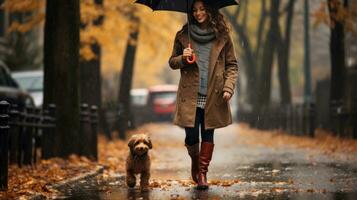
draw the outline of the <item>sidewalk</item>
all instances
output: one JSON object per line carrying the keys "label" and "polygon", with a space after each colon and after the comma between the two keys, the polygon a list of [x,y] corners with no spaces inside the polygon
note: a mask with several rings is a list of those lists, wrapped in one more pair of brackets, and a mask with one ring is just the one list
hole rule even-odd
{"label": "sidewalk", "polygon": [[[99,136],[99,163],[92,162],[83,157],[71,156],[69,160],[54,159],[47,161],[43,161],[34,167],[25,167],[20,169],[11,165],[10,172],[9,192],[0,194],[0,199],[26,198],[38,194],[43,197],[70,198],[78,193],[84,199],[89,196],[101,199],[134,198],[153,199],[157,198],[182,199],[190,199],[196,197],[209,198],[232,199],[236,197],[244,198],[248,196],[255,197],[262,195],[266,197],[286,197],[293,193],[299,197],[322,195],[333,195],[337,193],[356,194],[354,188],[357,184],[356,164],[357,158],[357,141],[353,140],[335,138],[321,131],[317,131],[316,138],[310,138],[287,135],[278,131],[261,131],[249,128],[246,124],[235,124],[226,128],[217,130],[215,137],[216,148],[209,174],[209,180],[212,187],[206,192],[197,192],[193,187],[193,183],[190,179],[188,155],[184,147],[184,130],[170,124],[148,124],[129,134],[146,132],[151,136],[153,143],[153,149],[151,153],[152,163],[151,190],[149,194],[143,194],[136,190],[128,190],[124,182],[125,161],[128,151],[127,142],[116,139],[108,142],[104,137]],[[66,194],[61,194],[58,189]]]}
{"label": "sidewalk", "polygon": [[8,192],[0,192],[0,199],[29,199],[37,196],[41,196],[47,198],[57,195],[59,192],[55,188],[56,185],[64,184],[75,177],[80,178],[87,174],[96,173],[101,167],[97,163],[89,161],[87,158],[71,155],[67,161],[59,158],[55,158],[48,160],[42,160],[34,166],[24,166],[20,168],[16,165],[11,165],[9,168],[9,173]]}
{"label": "sidewalk", "polygon": [[[104,199],[108,200],[125,199],[218,199],[223,200],[252,199],[357,199],[357,165],[355,153],[355,140],[343,140],[320,133],[315,139],[286,135],[275,131],[260,131],[252,129],[243,124],[235,124],[225,128],[217,130],[215,134],[215,149],[209,170],[208,177],[211,187],[205,191],[196,190],[193,183],[190,179],[190,160],[184,145],[185,130],[169,124],[149,124],[140,128],[139,132],[148,132],[153,142],[153,148],[150,153],[152,162],[151,171],[150,192],[141,192],[139,188],[128,189],[122,176],[111,179],[115,174],[104,174],[106,181],[102,181],[104,177],[98,177],[75,188],[68,188],[65,192],[63,199]],[[115,141],[109,143],[119,153],[125,153],[127,146],[125,142]],[[124,166],[125,160],[112,154],[109,159],[118,166]],[[111,146],[106,144],[105,148]]]}

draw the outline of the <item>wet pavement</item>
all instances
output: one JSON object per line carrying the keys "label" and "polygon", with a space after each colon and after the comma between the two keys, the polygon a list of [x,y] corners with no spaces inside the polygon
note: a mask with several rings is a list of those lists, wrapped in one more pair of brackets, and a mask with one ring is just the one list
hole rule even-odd
{"label": "wet pavement", "polygon": [[357,199],[357,163],[352,159],[346,159],[342,156],[337,158],[314,152],[310,150],[298,149],[288,147],[281,149],[250,145],[239,142],[240,136],[238,125],[234,125],[215,131],[215,150],[208,174],[211,185],[208,191],[197,191],[190,180],[190,161],[184,146],[184,130],[169,124],[159,124],[148,130],[153,142],[154,148],[151,152],[152,164],[151,185],[152,189],[148,192],[141,192],[138,188],[128,189],[125,185],[124,176],[119,174],[109,179],[95,178],[85,181],[75,186],[68,186],[63,189],[64,195],[57,198],[59,199],[135,199],[210,199],[214,200],[221,199],[332,199],[345,199],[352,200]]}

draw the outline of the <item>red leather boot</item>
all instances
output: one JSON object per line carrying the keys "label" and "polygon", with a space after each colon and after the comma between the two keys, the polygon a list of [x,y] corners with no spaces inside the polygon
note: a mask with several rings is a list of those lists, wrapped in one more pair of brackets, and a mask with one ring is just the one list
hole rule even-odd
{"label": "red leather boot", "polygon": [[196,144],[191,146],[187,145],[185,145],[187,149],[189,156],[190,154],[191,160],[191,175],[194,182],[198,183],[199,164],[199,143]]}
{"label": "red leather boot", "polygon": [[207,177],[208,167],[212,158],[213,151],[214,147],[214,144],[212,143],[206,142],[202,142],[201,145],[201,147],[199,159],[199,169],[198,182],[197,189],[208,189]]}

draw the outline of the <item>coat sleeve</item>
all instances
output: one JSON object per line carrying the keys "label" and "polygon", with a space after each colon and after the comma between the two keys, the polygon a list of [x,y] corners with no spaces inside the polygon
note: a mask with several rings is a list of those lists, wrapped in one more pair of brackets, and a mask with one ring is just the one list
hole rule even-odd
{"label": "coat sleeve", "polygon": [[225,47],[225,81],[223,89],[224,92],[228,92],[232,94],[233,95],[238,76],[238,62],[236,57],[234,48],[233,44],[232,39],[229,35],[228,37],[229,37],[226,43],[224,49]]}
{"label": "coat sleeve", "polygon": [[171,57],[169,59],[169,66],[173,69],[179,69],[184,67],[185,65],[185,64],[182,58],[183,50],[182,44],[180,43],[178,39],[178,34],[180,33],[177,33],[175,37],[174,45]]}

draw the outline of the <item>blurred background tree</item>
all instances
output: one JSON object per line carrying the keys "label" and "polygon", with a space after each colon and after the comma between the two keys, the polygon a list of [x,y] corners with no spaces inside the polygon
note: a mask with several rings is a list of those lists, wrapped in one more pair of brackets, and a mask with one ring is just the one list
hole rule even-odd
{"label": "blurred background tree", "polygon": [[[43,21],[44,17],[43,13],[39,12],[43,6],[43,1],[8,1],[0,0],[0,6],[8,12],[1,12],[0,18],[2,18],[0,26],[0,37],[2,48],[6,49],[8,50],[0,55],[0,59],[6,63],[11,70],[15,71],[33,69],[38,69],[42,67],[43,52],[42,51],[42,42],[39,37],[40,31],[36,25]],[[8,29],[4,28],[8,26]]]}
{"label": "blurred background tree", "polygon": [[[236,34],[236,38],[241,41],[242,61],[248,66],[243,69],[247,82],[244,89],[241,86],[240,94],[243,89],[246,94],[241,96],[241,102],[248,102],[254,114],[251,124],[256,123],[258,116],[262,113],[261,109],[271,103],[273,65],[275,61],[278,65],[278,76],[280,92],[280,104],[286,105],[291,103],[291,92],[289,74],[290,43],[292,24],[294,13],[295,0],[281,2],[281,0],[241,1],[241,6],[224,12],[229,19]],[[285,22],[283,28],[281,22],[285,18]]]}
{"label": "blurred background tree", "polygon": [[7,36],[2,48],[7,49],[7,51],[2,54],[0,59],[4,61],[8,65],[11,70],[16,71],[26,70],[33,69],[38,69],[42,68],[42,63],[43,53],[41,48],[39,44],[35,43],[30,39],[34,36],[29,36],[28,34],[19,32],[13,32]]}
{"label": "blurred background tree", "polygon": [[[314,26],[317,27],[321,24],[325,25],[330,29],[329,42],[329,51],[331,66],[330,71],[331,77],[326,80],[330,86],[328,95],[330,107],[339,103],[346,107],[348,110],[352,110],[356,106],[357,92],[354,86],[357,83],[353,80],[356,78],[357,63],[356,59],[357,47],[357,1],[353,0],[328,0],[325,2],[321,2],[319,8],[314,13],[314,17],[315,21]],[[332,110],[328,113],[329,119],[326,120],[325,127],[333,128],[330,125],[336,123],[334,117],[332,116],[333,112]]]}

